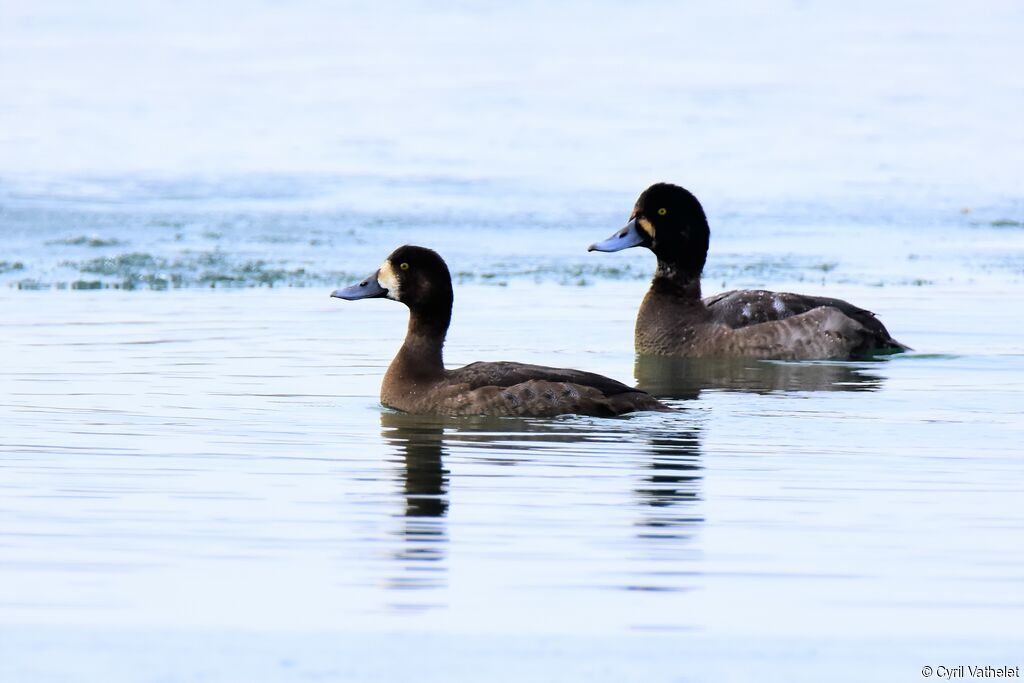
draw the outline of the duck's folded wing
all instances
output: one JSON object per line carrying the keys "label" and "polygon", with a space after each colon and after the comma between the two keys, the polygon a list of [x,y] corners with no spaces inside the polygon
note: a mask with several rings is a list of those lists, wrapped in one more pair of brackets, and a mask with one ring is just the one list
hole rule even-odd
{"label": "duck's folded wing", "polygon": [[[783,360],[819,359],[845,359],[859,357],[881,351],[888,352],[879,335],[836,307],[822,306],[806,312],[781,319],[730,329],[723,326],[719,328],[720,339],[718,343],[726,355]],[[886,334],[884,340],[889,346],[898,344]]]}
{"label": "duck's folded wing", "polygon": [[449,370],[447,374],[449,381],[467,385],[471,390],[487,386],[502,387],[509,387],[533,380],[568,383],[593,388],[608,396],[639,391],[620,382],[598,374],[583,371],[511,362],[476,362],[457,369]]}
{"label": "duck's folded wing", "polygon": [[831,298],[761,290],[733,290],[704,299],[704,304],[711,313],[713,322],[735,329],[767,322],[782,320],[819,308],[830,307],[837,309],[882,339],[891,339],[889,333],[872,312],[853,305],[843,300]]}
{"label": "duck's folded wing", "polygon": [[582,414],[600,416],[613,416],[638,411],[668,411],[672,410],[647,393],[598,374],[574,370],[507,362],[478,362],[446,373],[447,396],[443,399],[442,412],[454,415],[478,414],[539,417],[567,414]]}

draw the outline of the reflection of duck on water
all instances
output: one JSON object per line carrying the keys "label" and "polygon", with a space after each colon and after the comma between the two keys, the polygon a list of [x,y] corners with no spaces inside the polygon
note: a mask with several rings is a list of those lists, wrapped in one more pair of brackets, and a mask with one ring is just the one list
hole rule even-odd
{"label": "reflection of duck on water", "polygon": [[404,522],[401,532],[403,546],[395,556],[405,573],[391,582],[392,588],[403,589],[440,588],[444,586],[447,534],[444,518],[448,510],[448,472],[443,465],[445,450],[443,440],[443,427],[436,422],[413,416],[387,411],[381,413],[382,438],[396,447],[403,466],[402,480],[405,503]]}
{"label": "reflection of duck on water", "polygon": [[[404,550],[395,557],[404,562],[443,561],[443,543],[447,541],[444,519],[448,511],[449,471],[443,467],[443,459],[452,447],[469,447],[475,450],[493,451],[493,456],[483,456],[482,460],[495,465],[513,465],[547,453],[561,455],[607,448],[612,443],[625,453],[650,453],[638,466],[639,481],[634,488],[640,515],[636,523],[642,538],[686,538],[704,520],[693,511],[700,499],[701,474],[699,428],[694,426],[680,427],[678,420],[654,428],[654,433],[620,421],[574,418],[562,420],[478,417],[430,417],[386,411],[381,414],[382,437],[398,448],[403,466],[403,485],[405,501]],[[439,584],[425,581],[421,575],[420,580],[400,582],[399,588],[428,587]]]}
{"label": "reflection of duck on water", "polygon": [[855,363],[847,362],[785,362],[750,359],[699,359],[665,356],[637,355],[634,368],[638,386],[656,396],[664,398],[696,399],[702,389],[715,389],[759,393],[786,391],[876,391],[882,386],[883,378],[870,372],[871,361]]}
{"label": "reflection of duck on water", "polygon": [[638,523],[641,528],[639,535],[646,538],[688,538],[704,520],[696,511],[700,499],[701,475],[699,428],[691,427],[658,434],[649,439],[649,449],[652,454],[647,473],[636,491],[640,502],[650,508]]}
{"label": "reflection of duck on water", "polygon": [[398,447],[404,462],[404,488],[407,517],[441,517],[446,514],[448,507],[447,495],[448,473],[443,466],[444,444],[443,439],[444,429],[437,421],[385,410],[381,415],[382,435],[385,439]]}

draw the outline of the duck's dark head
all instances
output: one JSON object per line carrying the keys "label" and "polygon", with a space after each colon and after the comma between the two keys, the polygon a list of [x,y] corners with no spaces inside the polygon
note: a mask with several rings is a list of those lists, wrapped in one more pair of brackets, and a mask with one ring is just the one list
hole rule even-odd
{"label": "duck's dark head", "polygon": [[414,312],[426,315],[434,315],[447,319],[450,315],[453,299],[451,279],[447,265],[435,251],[417,246],[407,245],[398,248],[389,256],[377,271],[361,282],[332,292],[332,297],[350,300],[384,297],[404,303]]}
{"label": "duck's dark head", "polygon": [[702,206],[694,195],[682,187],[666,183],[658,183],[649,187],[638,197],[629,221],[626,225],[606,240],[590,245],[588,250],[610,252],[638,246],[647,247],[655,253],[660,263],[672,266],[690,275],[699,275],[705,263],[709,244],[710,230]]}

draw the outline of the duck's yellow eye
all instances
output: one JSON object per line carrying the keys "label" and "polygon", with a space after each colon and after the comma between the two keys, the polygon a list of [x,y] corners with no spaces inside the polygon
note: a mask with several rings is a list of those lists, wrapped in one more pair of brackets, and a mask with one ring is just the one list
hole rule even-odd
{"label": "duck's yellow eye", "polygon": [[667,213],[667,209],[663,208],[659,208],[657,212],[659,216],[665,216]]}
{"label": "duck's yellow eye", "polygon": [[404,270],[408,270],[409,268],[409,263],[405,262],[404,262],[400,264],[400,269]]}

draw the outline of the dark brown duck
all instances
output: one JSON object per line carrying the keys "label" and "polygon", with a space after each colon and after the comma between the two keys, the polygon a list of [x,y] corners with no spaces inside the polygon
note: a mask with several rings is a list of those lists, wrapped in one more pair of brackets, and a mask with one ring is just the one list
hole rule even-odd
{"label": "dark brown duck", "polygon": [[386,372],[381,389],[381,402],[387,406],[410,413],[445,415],[549,416],[571,413],[610,416],[644,410],[671,410],[646,393],[595,373],[510,362],[477,362],[458,369],[444,369],[442,350],[452,313],[453,295],[450,273],[443,259],[434,251],[421,247],[406,245],[395,250],[375,273],[362,282],[333,292],[330,296],[348,300],[383,297],[401,302],[410,309],[410,317],[405,341]]}
{"label": "dark brown duck", "polygon": [[700,279],[709,247],[710,229],[702,207],[694,195],[680,186],[660,182],[648,188],[639,196],[627,225],[608,239],[590,246],[588,250],[610,252],[638,246],[648,247],[657,257],[657,270],[638,313],[635,331],[635,350],[639,353],[691,357],[743,357],[769,359],[843,359],[903,351],[909,348],[895,340],[873,313],[838,299],[758,290],[736,290],[701,299]]}

